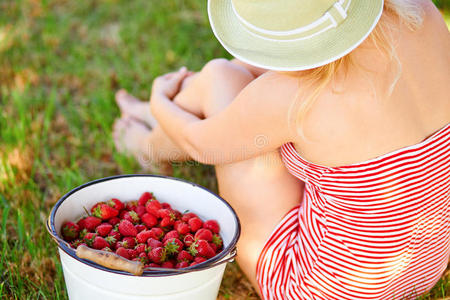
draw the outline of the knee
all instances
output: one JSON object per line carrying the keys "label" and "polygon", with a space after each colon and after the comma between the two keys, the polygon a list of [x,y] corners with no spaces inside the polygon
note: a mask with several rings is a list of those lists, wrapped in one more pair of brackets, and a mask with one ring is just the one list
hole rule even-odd
{"label": "knee", "polygon": [[208,62],[203,68],[201,72],[207,77],[211,79],[221,79],[226,78],[229,80],[235,78],[241,81],[246,81],[248,82],[254,79],[254,77],[248,70],[243,67],[239,65],[235,64],[228,60],[223,58],[217,58],[219,59],[214,59]]}

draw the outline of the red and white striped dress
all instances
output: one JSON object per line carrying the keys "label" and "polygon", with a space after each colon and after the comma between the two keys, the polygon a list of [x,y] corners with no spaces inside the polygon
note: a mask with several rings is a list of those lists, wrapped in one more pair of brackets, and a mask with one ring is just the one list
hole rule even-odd
{"label": "red and white striped dress", "polygon": [[257,263],[257,279],[264,299],[413,299],[427,291],[438,281],[448,264],[450,248],[450,123],[421,143],[398,150],[365,162],[342,167],[324,167],[309,162],[300,157],[291,143],[283,145],[281,151],[283,159],[290,172],[305,183],[304,198],[300,206],[294,208],[283,218],[266,243]]}

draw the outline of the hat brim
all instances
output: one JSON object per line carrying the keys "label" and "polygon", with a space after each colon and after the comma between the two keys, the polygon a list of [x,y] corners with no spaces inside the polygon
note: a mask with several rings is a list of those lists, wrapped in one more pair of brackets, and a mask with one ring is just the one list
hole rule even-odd
{"label": "hat brim", "polygon": [[337,27],[315,36],[307,39],[292,41],[275,41],[257,37],[242,26],[232,9],[231,0],[208,0],[208,12],[210,24],[215,35],[224,48],[235,57],[249,64],[266,69],[282,71],[296,71],[315,68],[327,64],[344,56],[353,50],[365,40],[375,27],[381,16],[383,9],[383,0],[355,0],[351,1],[347,18]]}

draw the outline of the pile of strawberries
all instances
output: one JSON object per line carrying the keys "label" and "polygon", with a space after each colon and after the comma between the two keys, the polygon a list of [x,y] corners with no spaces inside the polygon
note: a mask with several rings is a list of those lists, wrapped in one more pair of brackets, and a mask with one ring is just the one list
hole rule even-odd
{"label": "pile of strawberries", "polygon": [[68,222],[63,225],[61,231],[65,241],[69,242],[74,249],[82,244],[95,249],[113,252],[127,259],[141,261],[145,267],[183,268],[201,263],[214,256],[223,249],[223,241],[219,234],[220,228],[216,220],[208,220],[204,222],[195,214],[191,212],[182,213],[173,208],[167,203],[159,202],[152,193],[144,192],[138,201],[124,203],[117,199],[96,203],[91,209],[91,215],[82,218],[77,222]]}

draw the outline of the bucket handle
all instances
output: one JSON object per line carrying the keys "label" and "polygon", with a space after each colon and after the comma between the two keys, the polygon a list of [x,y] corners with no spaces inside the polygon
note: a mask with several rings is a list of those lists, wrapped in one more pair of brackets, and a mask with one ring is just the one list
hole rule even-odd
{"label": "bucket handle", "polygon": [[[227,262],[232,262],[237,255],[237,251],[236,247],[231,251],[229,256],[224,259],[220,260],[209,265],[205,268],[199,269],[175,269],[152,267],[145,268],[141,261],[132,261],[124,258],[112,252],[97,250],[89,248],[83,245],[77,247],[75,252],[76,256],[82,259],[87,259],[108,268],[128,272],[134,275],[141,276],[144,270],[155,271],[169,271],[172,273],[184,273],[202,270],[212,268]],[[58,244],[63,244],[70,249],[72,249],[70,244],[55,234],[51,228],[50,221],[50,215],[46,223],[47,230],[53,239]]]}

